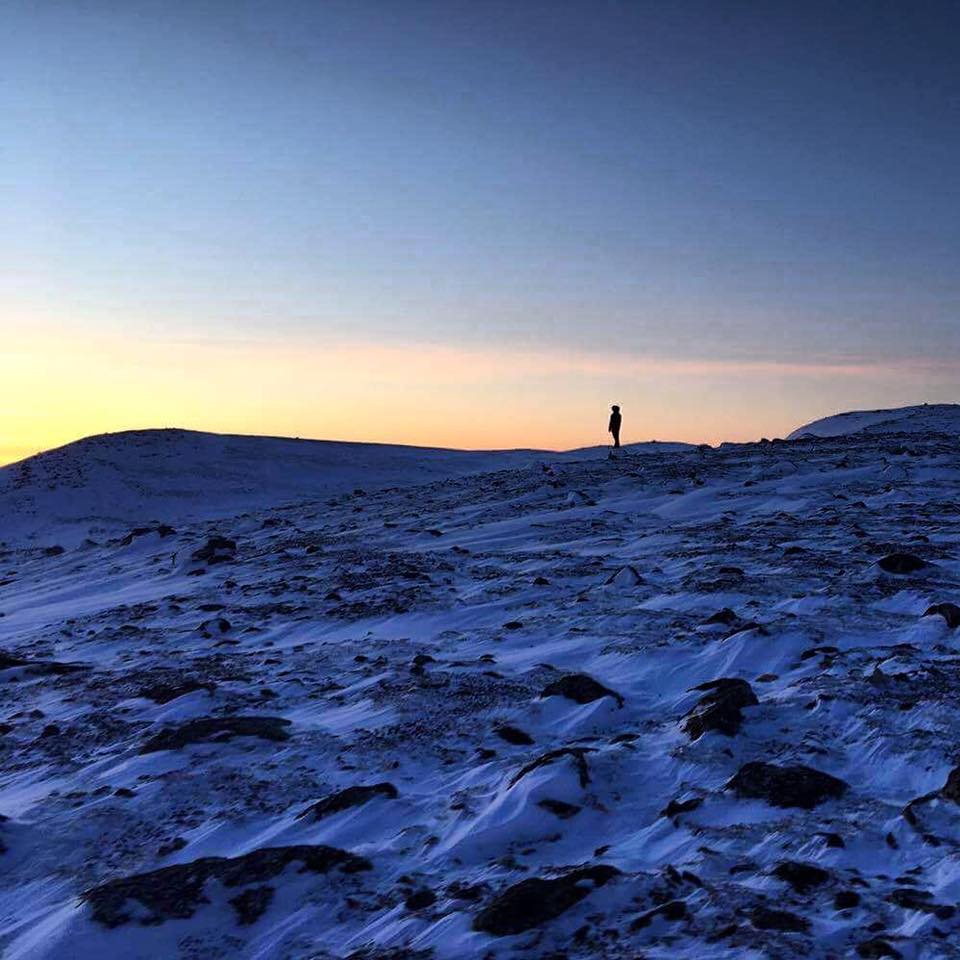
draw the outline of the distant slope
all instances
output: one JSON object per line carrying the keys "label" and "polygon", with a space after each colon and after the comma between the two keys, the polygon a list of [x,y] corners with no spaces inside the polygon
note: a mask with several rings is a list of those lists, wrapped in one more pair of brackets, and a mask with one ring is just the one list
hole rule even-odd
{"label": "distant slope", "polygon": [[791,433],[787,439],[793,440],[808,436],[823,438],[845,436],[860,433],[921,432],[925,433],[960,434],[960,404],[931,404],[884,410],[848,412],[823,418],[800,427]]}
{"label": "distant slope", "polygon": [[[119,432],[86,438],[0,469],[0,543],[54,536],[66,544],[78,543],[86,536],[115,535],[118,530],[136,524],[192,517],[215,517],[297,501],[323,498],[359,489],[371,490],[424,483],[488,471],[528,466],[538,460],[606,456],[605,446],[559,454],[533,450],[467,451],[380,444],[214,434],[174,429]],[[652,444],[659,453],[685,445]],[[646,443],[625,449],[642,451]]]}

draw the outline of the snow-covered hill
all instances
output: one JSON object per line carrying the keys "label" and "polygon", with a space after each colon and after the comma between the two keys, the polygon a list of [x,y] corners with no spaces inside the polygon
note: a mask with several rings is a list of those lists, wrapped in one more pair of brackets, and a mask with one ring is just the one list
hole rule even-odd
{"label": "snow-covered hill", "polygon": [[[211,960],[414,960],[476,958],[626,958],[899,957],[928,960],[957,955],[960,925],[960,449],[940,428],[694,449],[497,461],[475,472],[379,485],[349,482],[318,497],[265,505],[265,482],[231,514],[218,494],[248,495],[241,481],[184,475],[190,509],[164,526],[143,515],[87,544],[28,543],[0,550],[0,944],[4,960]],[[139,482],[168,495],[175,479],[152,469]],[[98,479],[91,472],[80,487],[89,511]]]}
{"label": "snow-covered hill", "polygon": [[849,412],[824,418],[802,426],[789,435],[788,439],[796,439],[808,436],[819,437],[836,437],[864,433],[936,433],[960,437],[960,404],[925,404],[915,406],[884,410]]}
{"label": "snow-covered hill", "polygon": [[[227,515],[352,491],[409,485],[530,464],[545,456],[556,459],[606,456],[607,448],[597,447],[560,454],[529,450],[465,451],[394,445],[228,435],[169,429],[122,432],[91,437],[0,469],[0,543],[45,540],[74,545],[88,538],[99,540],[135,524]],[[632,445],[633,452],[686,449],[686,444],[651,444]]]}

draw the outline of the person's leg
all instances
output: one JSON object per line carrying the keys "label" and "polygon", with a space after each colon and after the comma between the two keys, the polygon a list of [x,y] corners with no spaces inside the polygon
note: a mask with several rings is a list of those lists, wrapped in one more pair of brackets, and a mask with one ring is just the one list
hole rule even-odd
{"label": "person's leg", "polygon": [[620,443],[619,430],[615,430],[613,434],[614,442],[614,448],[620,448]]}

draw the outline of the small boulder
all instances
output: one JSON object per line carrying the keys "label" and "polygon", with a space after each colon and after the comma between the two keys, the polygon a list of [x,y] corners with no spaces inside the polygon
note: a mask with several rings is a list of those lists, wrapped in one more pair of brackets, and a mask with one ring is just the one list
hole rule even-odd
{"label": "small boulder", "polygon": [[472,925],[474,930],[497,936],[511,936],[542,925],[556,918],[588,896],[593,889],[603,886],[620,873],[617,869],[608,865],[598,865],[573,870],[559,877],[547,879],[536,877],[526,879],[509,887],[475,917]]}
{"label": "small boulder", "polygon": [[557,695],[572,700],[581,705],[593,702],[604,697],[610,697],[616,700],[621,708],[624,704],[624,698],[618,693],[606,687],[587,674],[567,674],[547,685],[541,693],[541,697],[547,697]]}
{"label": "small boulder", "polygon": [[913,554],[902,552],[896,552],[879,559],[878,564],[884,572],[897,575],[907,575],[927,568],[930,564]]}
{"label": "small boulder", "polygon": [[955,767],[949,774],[946,782],[940,792],[943,797],[960,806],[960,767]]}
{"label": "small boulder", "polygon": [[355,785],[330,795],[311,805],[298,815],[298,820],[310,816],[314,820],[318,820],[353,807],[360,806],[378,797],[394,800],[399,796],[397,788],[389,782],[382,782],[371,785]]}
{"label": "small boulder", "polygon": [[812,809],[824,801],[841,797],[850,786],[842,780],[812,768],[801,765],[780,766],[768,763],[754,761],[743,765],[738,772],[726,785],[726,789],[731,789],[740,797],[762,799],[774,807]]}
{"label": "small boulder", "polygon": [[645,583],[644,579],[639,573],[634,566],[628,565],[620,568],[609,576],[605,583],[620,588],[628,588],[637,586]]}
{"label": "small boulder", "polygon": [[750,920],[754,927],[763,930],[772,930],[784,932],[793,932],[804,933],[808,931],[811,923],[805,918],[787,911],[771,909],[763,906],[758,906],[750,913]]}
{"label": "small boulder", "polygon": [[685,718],[684,729],[690,736],[692,740],[697,740],[707,731],[716,731],[728,736],[733,736],[738,732],[743,719],[741,710],[745,707],[755,706],[759,702],[750,684],[745,680],[734,678],[721,678],[700,685],[693,689],[708,691],[687,714]]}
{"label": "small boulder", "polygon": [[509,786],[512,787],[526,775],[543,766],[548,765],[564,758],[568,757],[575,763],[581,788],[587,786],[590,782],[589,770],[586,758],[586,754],[591,751],[587,748],[569,747],[554,750],[540,756],[524,766],[511,780]]}
{"label": "small boulder", "polygon": [[415,891],[405,898],[405,904],[406,908],[411,911],[418,911],[429,907],[436,903],[437,897],[433,891],[427,888],[422,888]]}
{"label": "small boulder", "polygon": [[935,616],[941,616],[946,623],[949,629],[953,630],[960,627],[960,607],[952,603],[946,602],[930,606],[923,615],[924,617]]}
{"label": "small boulder", "polygon": [[[300,863],[299,872],[325,874],[335,869],[346,875],[371,869],[371,862],[346,851],[328,846],[297,845],[259,849],[235,858],[209,857],[112,880],[85,891],[80,898],[91,907],[93,920],[108,928],[117,928],[133,919],[129,904],[138,902],[146,915],[139,918],[142,924],[160,924],[170,919],[190,919],[200,905],[209,902],[204,892],[207,881],[216,880],[228,888],[263,883],[279,875],[292,863]],[[264,911],[271,895],[262,891],[235,898],[241,903],[233,903],[241,922],[252,922]]]}
{"label": "small boulder", "polygon": [[861,898],[860,894],[852,890],[842,890],[837,892],[834,898],[834,907],[837,911],[855,908],[861,902]]}
{"label": "small boulder", "polygon": [[237,918],[237,922],[241,925],[250,925],[257,921],[268,908],[272,902],[275,892],[275,888],[267,884],[249,888],[228,901],[234,909]]}
{"label": "small boulder", "polygon": [[578,805],[555,799],[550,798],[546,798],[539,801],[537,805],[558,817],[560,819],[568,819],[574,816],[581,811],[582,807]]}
{"label": "small boulder", "polygon": [[731,626],[739,621],[738,615],[732,610],[728,608],[723,608],[707,618],[704,622],[704,626],[719,625]]}
{"label": "small boulder", "polygon": [[827,882],[830,878],[830,873],[812,864],[795,861],[783,861],[777,865],[773,871],[773,875],[789,884],[795,892],[802,894]]}
{"label": "small boulder", "polygon": [[193,552],[192,557],[194,561],[200,562],[210,565],[231,560],[235,557],[236,549],[236,544],[234,540],[219,536],[209,537],[205,545]]}
{"label": "small boulder", "polygon": [[256,737],[272,741],[283,741],[290,738],[285,728],[292,722],[284,718],[265,716],[229,716],[225,717],[206,717],[189,720],[178,726],[164,730],[155,735],[142,746],[139,752],[145,754],[165,750],[178,749],[193,743],[229,740],[236,736],[245,737]]}
{"label": "small boulder", "polygon": [[890,944],[881,938],[876,937],[858,945],[856,948],[857,955],[865,960],[883,960],[883,958],[891,958],[891,960],[902,960],[903,955]]}
{"label": "small boulder", "polygon": [[671,900],[647,911],[634,920],[629,927],[632,932],[636,932],[651,925],[654,920],[660,918],[672,922],[677,922],[685,919],[689,916],[686,904],[683,900]]}
{"label": "small boulder", "polygon": [[505,741],[513,745],[520,746],[534,745],[534,741],[532,737],[524,731],[516,727],[508,725],[502,725],[495,728],[494,733]]}

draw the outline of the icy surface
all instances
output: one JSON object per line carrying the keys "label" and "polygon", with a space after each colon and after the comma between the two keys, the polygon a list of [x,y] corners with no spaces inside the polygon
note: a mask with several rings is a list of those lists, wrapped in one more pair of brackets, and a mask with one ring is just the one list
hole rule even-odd
{"label": "icy surface", "polygon": [[[298,490],[319,460],[274,484],[228,455],[219,481],[210,456],[181,465],[157,452],[153,470],[116,462],[123,444],[100,440],[53,461],[4,470],[3,520],[24,523],[0,553],[0,865],[0,947],[5,958],[573,958],[960,957],[960,781],[944,790],[960,760],[960,633],[943,604],[960,603],[960,460],[954,415],[936,406],[835,437],[695,449],[660,446],[617,456],[507,453],[465,467],[458,454],[431,453],[349,471],[335,449],[320,450],[344,476]],[[49,495],[60,505],[61,526],[31,527],[11,512],[30,498],[41,513]],[[66,462],[81,475],[73,508],[64,489]]]}

